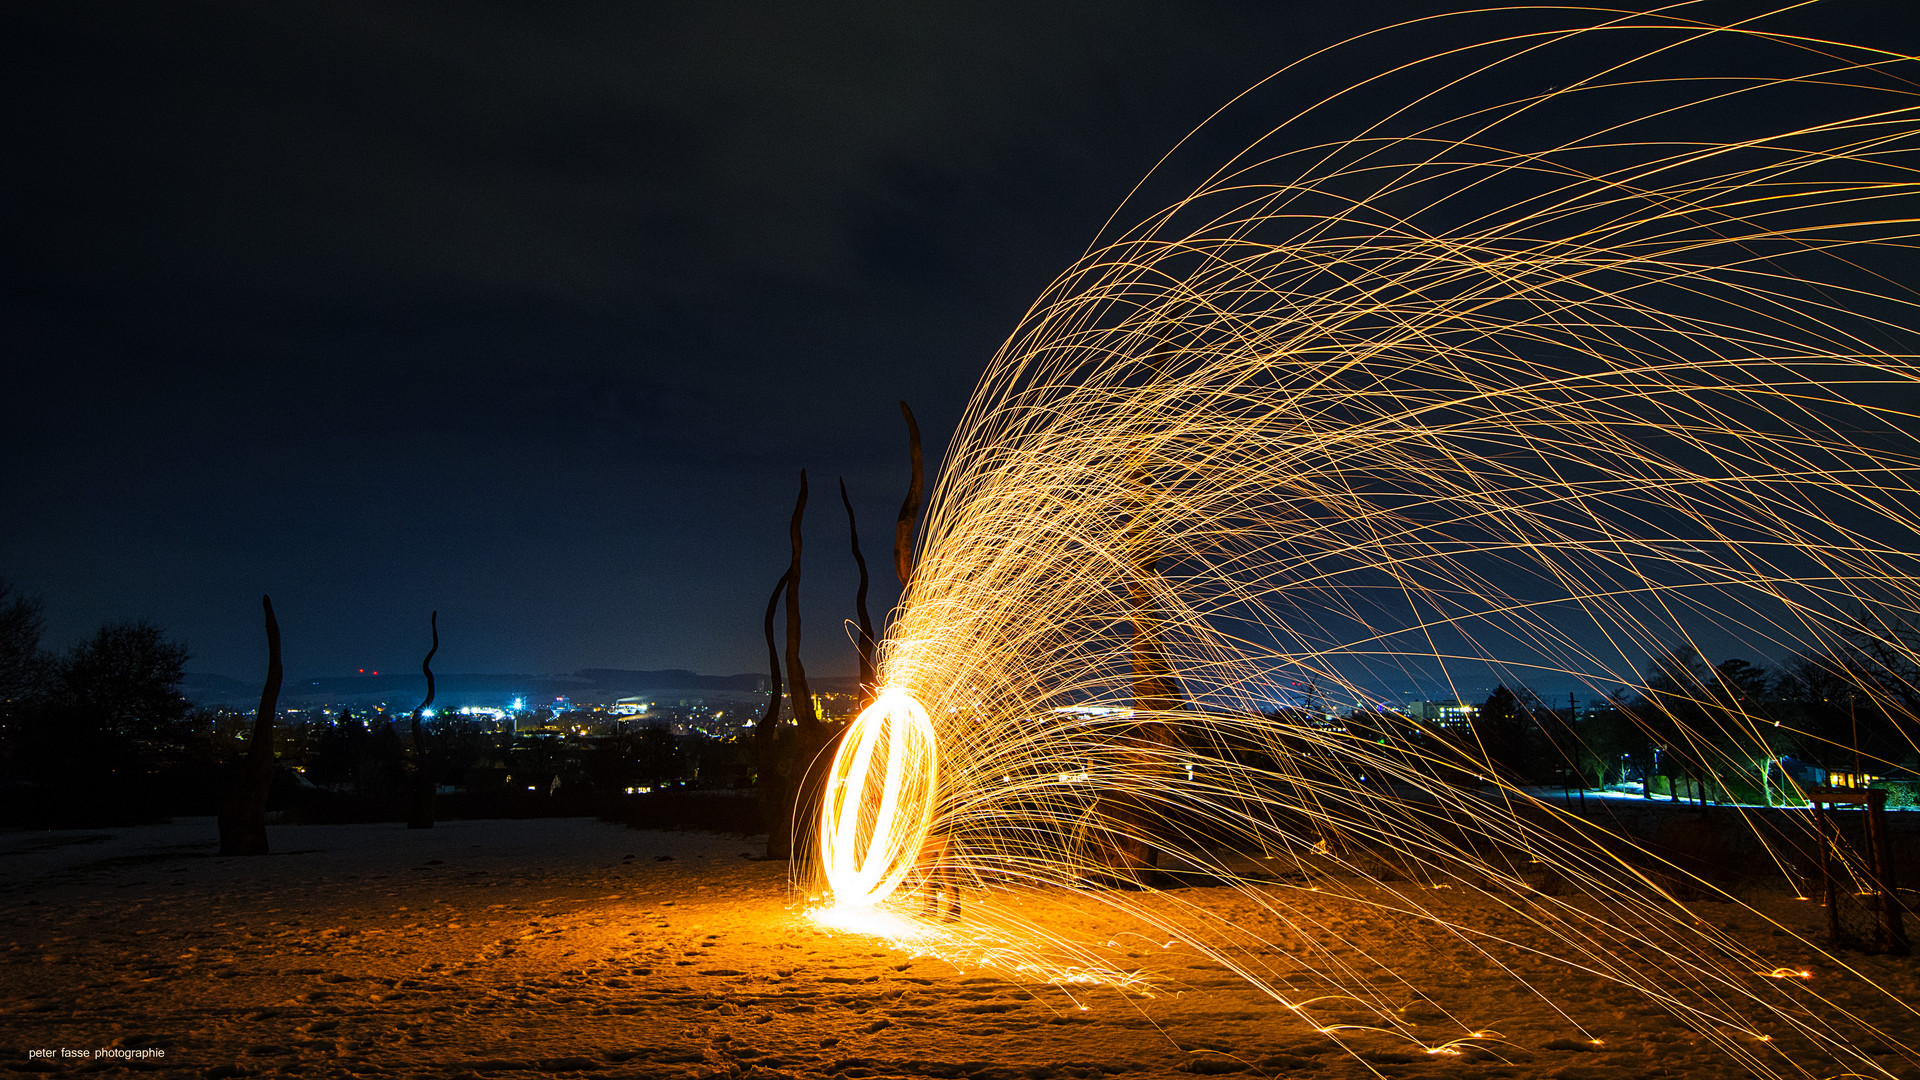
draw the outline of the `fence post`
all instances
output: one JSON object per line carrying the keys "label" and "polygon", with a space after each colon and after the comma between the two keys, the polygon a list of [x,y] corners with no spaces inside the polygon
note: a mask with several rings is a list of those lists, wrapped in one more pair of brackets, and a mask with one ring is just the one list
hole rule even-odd
{"label": "fence post", "polygon": [[1830,944],[1838,946],[1843,942],[1838,907],[1837,885],[1833,865],[1833,847],[1838,838],[1829,814],[1826,788],[1817,788],[1811,792],[1816,830],[1819,836],[1820,866],[1823,902],[1827,909],[1830,938]]}
{"label": "fence post", "polygon": [[1910,952],[1910,944],[1904,931],[1902,902],[1898,896],[1896,873],[1892,858],[1885,811],[1887,793],[1883,790],[1871,789],[1865,792],[1868,829],[1876,869],[1877,904],[1881,917],[1882,945],[1886,952],[1903,956]]}

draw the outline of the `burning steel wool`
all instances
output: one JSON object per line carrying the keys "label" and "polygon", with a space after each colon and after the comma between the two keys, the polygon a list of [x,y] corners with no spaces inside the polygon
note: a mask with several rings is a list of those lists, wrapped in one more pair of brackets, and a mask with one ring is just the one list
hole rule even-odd
{"label": "burning steel wool", "polygon": [[821,864],[837,904],[850,908],[870,907],[890,895],[909,874],[929,835],[938,777],[938,751],[932,723],[924,707],[904,690],[888,689],[856,719],[839,748],[831,768],[820,834]]}
{"label": "burning steel wool", "polygon": [[[1609,692],[1662,652],[1705,645],[1779,656],[1920,618],[1920,451],[1912,276],[1920,118],[1916,60],[1870,48],[1691,21],[1679,7],[1505,33],[1369,79],[1279,121],[1188,195],[1106,236],[1043,294],[988,367],[948,453],[910,584],[880,650],[881,695],[847,732],[831,769],[819,835],[822,921],[884,935],[911,949],[1074,987],[1154,991],[1129,969],[1126,945],[1053,930],[1049,903],[1099,906],[1155,944],[1179,943],[1236,972],[1307,1028],[1343,1042],[1385,1032],[1430,1055],[1494,1040],[1481,1018],[1449,1015],[1424,999],[1419,958],[1324,945],[1329,893],[1364,920],[1411,919],[1492,955],[1523,929],[1552,943],[1527,957],[1634,990],[1757,1075],[1801,1075],[1784,1035],[1859,1074],[1890,1075],[1865,1044],[1915,1060],[1900,1032],[1871,1031],[1695,914],[1699,896],[1740,904],[1723,886],[1512,781],[1485,740],[1379,706],[1390,684],[1554,678]],[[1753,706],[1702,686],[1672,690],[1659,749],[1716,776],[1764,769],[1773,732]],[[1405,102],[1349,138],[1352,100],[1398,88]],[[937,876],[969,899],[957,922],[921,916]],[[1440,911],[1434,889],[1486,896],[1480,922]],[[1163,886],[1197,881],[1233,890],[1233,911]],[[1913,636],[1887,632],[1878,644],[1913,662]],[[1566,55],[1608,57],[1592,70],[1565,71]],[[1569,1038],[1597,1041],[1568,1011]],[[1302,63],[1340,63],[1353,45]]]}

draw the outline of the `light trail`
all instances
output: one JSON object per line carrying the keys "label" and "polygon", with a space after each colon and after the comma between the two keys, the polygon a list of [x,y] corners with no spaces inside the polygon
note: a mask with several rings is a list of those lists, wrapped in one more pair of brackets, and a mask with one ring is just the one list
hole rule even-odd
{"label": "light trail", "polygon": [[932,724],[924,707],[905,691],[889,687],[845,731],[829,770],[819,834],[820,862],[837,906],[847,909],[869,908],[892,893],[912,870],[926,840],[933,813],[938,782],[938,753]]}
{"label": "light trail", "polygon": [[[1798,1074],[1794,1052],[1820,1053],[1866,1075],[1888,1074],[1859,1044],[1902,1045],[1810,992],[1806,969],[1780,967],[1694,917],[1683,891],[1738,900],[1636,841],[1522,790],[1481,735],[1367,708],[1392,684],[1425,683],[1460,699],[1459,679],[1572,678],[1602,695],[1678,645],[1771,656],[1844,643],[1870,611],[1920,621],[1920,374],[1914,333],[1920,109],[1914,59],[1864,47],[1689,21],[1687,3],[1645,14],[1555,8],[1565,24],[1502,34],[1362,82],[1290,117],[1183,198],[1099,243],[1047,289],[993,360],[964,416],[928,510],[915,572],[878,655],[884,694],[848,731],[834,762],[820,831],[821,919],[938,955],[1066,985],[1151,989],[1114,934],[1091,930],[1087,910],[1213,958],[1331,1039],[1386,1033],[1442,1055],[1491,1036],[1468,1017],[1416,1025],[1404,1010],[1424,997],[1419,969],[1358,923],[1435,926],[1526,986],[1515,957],[1543,958],[1647,996],[1755,1074]],[[1762,716],[1704,685],[1669,688],[1665,750],[1730,776],[1772,756]],[[930,836],[982,898],[959,928],[914,919],[908,893]],[[1317,136],[1359,91],[1409,85],[1408,103],[1344,142]],[[1619,56],[1534,89],[1531,75],[1597,40]],[[1151,860],[1232,891],[1152,889]],[[1880,645],[1920,662],[1895,634]]]}

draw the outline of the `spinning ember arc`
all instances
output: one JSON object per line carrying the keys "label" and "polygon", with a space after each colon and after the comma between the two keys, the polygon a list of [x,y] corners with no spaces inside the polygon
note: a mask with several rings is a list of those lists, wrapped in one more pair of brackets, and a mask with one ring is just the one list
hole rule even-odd
{"label": "spinning ember arc", "polygon": [[[930,831],[980,888],[1079,896],[1215,956],[1320,1030],[1393,1032],[1438,1053],[1455,1043],[1407,1022],[1402,1005],[1418,978],[1363,957],[1313,955],[1285,980],[1229,951],[1266,943],[1239,921],[1168,895],[1112,889],[1147,883],[1153,860],[1232,885],[1268,923],[1310,925],[1301,885],[1248,871],[1244,856],[1340,868],[1355,907],[1424,918],[1477,945],[1494,936],[1425,902],[1434,888],[1472,885],[1552,938],[1554,959],[1648,995],[1758,1073],[1794,1071],[1758,1025],[1781,1025],[1824,1052],[1875,1069],[1844,1032],[1673,898],[1684,873],[1641,846],[1519,789],[1485,739],[1367,707],[1395,688],[1551,678],[1609,691],[1650,657],[1695,642],[1774,655],[1844,640],[1864,608],[1920,619],[1920,373],[1912,330],[1920,124],[1915,60],[1883,51],[1687,20],[1679,8],[1509,34],[1397,69],[1292,116],[1183,198],[1096,247],[1048,289],[990,365],[964,418],[930,505],[916,571],[879,653],[887,722],[860,720],[842,747],[822,830],[822,870],[838,905],[883,905]],[[989,909],[947,944],[1065,982],[1126,981],[1111,952],[1031,916]],[[1707,695],[1662,720],[1662,749],[1716,775],[1764,766],[1772,735],[1746,705]],[[1407,88],[1406,104],[1342,142],[1311,137],[1357,96]],[[1577,63],[1593,74],[1508,100],[1487,89]],[[938,748],[938,786],[907,798],[898,789]],[[1319,1002],[1332,995],[1368,1019],[1337,1022]],[[1580,903],[1541,889],[1540,868],[1585,897]]]}
{"label": "spinning ember arc", "polygon": [[845,734],[831,764],[819,837],[822,866],[833,894],[841,903],[861,907],[885,899],[909,874],[926,838],[938,785],[938,753],[933,727],[924,707],[904,691],[889,688],[860,716]]}

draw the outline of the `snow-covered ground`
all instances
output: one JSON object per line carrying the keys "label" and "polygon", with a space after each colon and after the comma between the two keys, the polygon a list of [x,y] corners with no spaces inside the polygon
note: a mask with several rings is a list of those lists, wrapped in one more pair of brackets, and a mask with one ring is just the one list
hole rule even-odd
{"label": "snow-covered ground", "polygon": [[[268,858],[218,859],[211,819],[136,829],[0,834],[0,1063],[23,1071],[153,1069],[200,1077],[395,1073],[500,1077],[569,1072],[605,1077],[966,1076],[978,1080],[1238,1072],[1250,1075],[1612,1078],[1743,1076],[1743,1067],[1646,997],[1526,952],[1528,924],[1472,889],[1437,895],[1428,905],[1456,921],[1491,925],[1516,946],[1509,955],[1479,951],[1429,922],[1370,914],[1329,893],[1312,931],[1261,930],[1266,942],[1229,958],[1273,972],[1284,986],[1300,957],[1350,956],[1353,979],[1407,979],[1405,1019],[1443,1036],[1460,1022],[1498,1035],[1440,1055],[1359,1031],[1340,1046],[1191,947],[1139,940],[1128,958],[1146,980],[1143,990],[1062,989],[916,955],[869,936],[826,929],[789,906],[785,866],[753,860],[760,843],[703,834],[635,832],[585,819],[455,822],[413,833],[396,825],[273,827]],[[1898,1045],[1920,1043],[1915,1014],[1896,1000],[1920,1001],[1915,960],[1845,956],[1852,972],[1802,942],[1819,939],[1822,910],[1780,891],[1698,910],[1756,954],[1813,977],[1796,982],[1859,1035],[1852,1040],[1893,1076],[1920,1077]],[[1752,1049],[1781,1072],[1827,1078],[1851,1071],[1781,1031]],[[1261,910],[1228,889],[1182,889],[1175,895],[1260,931]],[[1067,929],[1126,943],[1110,913],[1093,909]],[[968,915],[1022,899],[970,896]],[[1299,993],[1313,992],[1313,971],[1298,963]],[[161,1055],[93,1057],[101,1049]]]}

